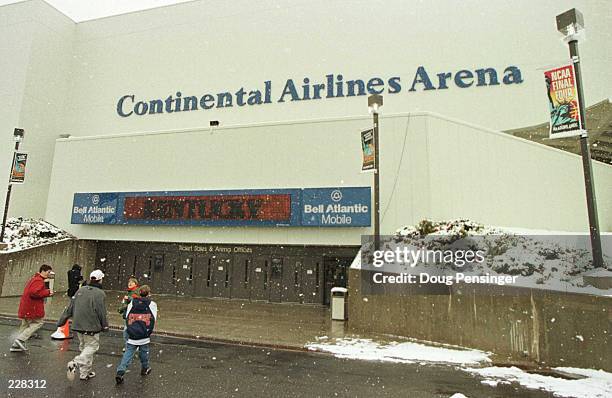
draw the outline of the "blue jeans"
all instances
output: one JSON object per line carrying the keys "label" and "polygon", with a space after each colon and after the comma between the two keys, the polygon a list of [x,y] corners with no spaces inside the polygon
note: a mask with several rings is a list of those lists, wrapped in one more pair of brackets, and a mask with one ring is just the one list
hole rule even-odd
{"label": "blue jeans", "polygon": [[137,349],[138,349],[140,362],[143,369],[149,368],[149,344],[139,345],[135,345],[126,343],[126,349],[124,353],[121,361],[117,369],[117,373],[123,375],[126,371],[130,364]]}

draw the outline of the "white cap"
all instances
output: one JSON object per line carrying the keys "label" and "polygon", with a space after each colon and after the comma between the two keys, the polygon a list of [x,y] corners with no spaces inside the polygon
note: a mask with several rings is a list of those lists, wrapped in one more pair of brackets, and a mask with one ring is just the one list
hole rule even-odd
{"label": "white cap", "polygon": [[104,274],[101,270],[97,269],[93,271],[92,271],[90,275],[91,280],[92,279],[99,280],[103,279],[105,275]]}

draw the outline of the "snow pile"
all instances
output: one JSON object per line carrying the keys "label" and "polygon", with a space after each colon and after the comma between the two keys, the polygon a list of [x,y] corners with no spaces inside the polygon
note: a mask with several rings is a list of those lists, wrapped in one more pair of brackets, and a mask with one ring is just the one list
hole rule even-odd
{"label": "snow pile", "polygon": [[430,346],[411,342],[391,342],[387,344],[378,343],[369,339],[343,338],[334,341],[313,343],[305,345],[309,350],[329,352],[340,358],[382,361],[400,363],[428,362],[464,365],[475,365],[490,362],[487,353],[477,350],[464,350]]}
{"label": "snow pile", "polygon": [[489,367],[483,368],[463,369],[466,371],[486,378],[481,383],[493,386],[503,384],[518,383],[526,388],[544,390],[550,392],[557,397],[592,398],[605,398],[612,397],[612,374],[604,371],[598,370],[574,368],[554,368],[554,370],[579,378],[577,379],[566,379],[558,377],[546,376],[532,373],[528,373],[515,367],[506,368],[502,367]]}
{"label": "snow pile", "polygon": [[[382,241],[381,249],[389,251],[407,247],[415,251],[419,249],[450,251],[470,249],[484,252],[484,262],[472,262],[464,267],[442,262],[420,262],[410,265],[386,264],[383,269],[377,270],[395,273],[413,273],[426,272],[434,274],[442,274],[446,272],[460,272],[466,275],[505,275],[518,276],[514,286],[518,286],[605,295],[612,294],[612,289],[605,290],[585,285],[582,276],[587,275],[610,275],[610,271],[593,268],[588,235],[544,231],[524,230],[487,226],[468,220],[436,221],[424,220],[416,225],[406,226],[398,230],[394,236]],[[612,245],[612,235],[602,235],[602,245],[609,250]],[[351,268],[361,268],[363,259],[360,251]],[[371,245],[361,247],[369,257],[372,250]],[[604,254],[604,262],[612,268],[612,259]]]}
{"label": "snow pile", "polygon": [[[566,367],[555,368],[551,370],[566,378],[527,372],[515,367],[500,367],[488,366],[491,361],[487,353],[478,350],[458,349],[431,346],[410,342],[393,342],[382,344],[368,339],[346,338],[330,340],[325,336],[318,338],[318,342],[305,345],[309,350],[329,352],[339,358],[389,362],[398,363],[421,363],[459,365],[458,369],[484,378],[480,383],[494,387],[500,384],[508,384],[517,383],[526,388],[550,392],[556,397],[595,398],[605,398],[612,397],[612,374],[601,370],[585,369]],[[463,397],[458,392],[453,397]]]}
{"label": "snow pile", "polygon": [[3,252],[12,252],[57,242],[73,238],[73,236],[49,223],[43,220],[30,219],[24,218],[8,218],[5,232],[4,243],[8,243],[8,247]]}

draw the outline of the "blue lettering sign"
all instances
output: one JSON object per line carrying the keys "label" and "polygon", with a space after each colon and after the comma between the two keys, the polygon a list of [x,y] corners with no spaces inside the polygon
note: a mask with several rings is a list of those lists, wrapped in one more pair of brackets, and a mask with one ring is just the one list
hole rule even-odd
{"label": "blue lettering sign", "polygon": [[[236,90],[230,90],[213,93],[204,93],[199,96],[185,96],[179,91],[164,98],[145,100],[137,99],[134,94],[122,95],[117,102],[116,111],[119,116],[125,118],[133,115],[142,116],[153,114],[205,110],[216,108],[241,107],[268,104],[272,103],[272,81],[263,81],[263,87],[248,88],[242,87]],[[301,80],[288,79],[282,84],[276,98],[277,103],[345,97],[364,96],[368,94],[397,94],[402,91],[401,76],[395,76],[385,79],[378,77],[363,79],[344,80],[343,74],[329,73],[320,81],[314,81],[307,77]],[[430,72],[423,66],[419,66],[412,77],[408,92],[436,90],[447,90],[453,82],[455,87],[462,88],[500,85],[497,70],[491,67],[479,68],[473,71],[465,69],[454,72]],[[516,66],[509,66],[504,69],[502,80],[503,85],[520,84],[524,81],[520,69]]]}
{"label": "blue lettering sign", "polygon": [[302,217],[301,221],[303,226],[332,227],[367,227],[371,225],[371,191],[369,187],[354,187],[350,188],[321,188],[303,189],[302,194]]}
{"label": "blue lettering sign", "polygon": [[118,195],[115,193],[75,193],[73,202],[71,224],[117,224],[117,209]]}
{"label": "blue lettering sign", "polygon": [[284,226],[349,227],[366,227],[371,225],[371,191],[369,187],[352,187],[346,188],[271,189],[202,191],[117,192],[113,193],[74,193],[71,224],[197,225],[206,226]]}

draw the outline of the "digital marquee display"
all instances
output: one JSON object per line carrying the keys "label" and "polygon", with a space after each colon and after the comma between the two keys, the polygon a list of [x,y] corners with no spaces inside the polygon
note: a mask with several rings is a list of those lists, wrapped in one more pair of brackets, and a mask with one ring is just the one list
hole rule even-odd
{"label": "digital marquee display", "polygon": [[74,193],[71,220],[71,224],[140,225],[211,226],[222,227],[367,227],[371,225],[371,187],[338,187],[336,188],[284,188],[229,190],[184,191],[109,192],[87,193]]}
{"label": "digital marquee display", "polygon": [[188,196],[125,196],[123,218],[128,222],[132,220],[175,220],[179,221],[208,220],[231,220],[240,221],[249,220],[262,221],[289,222],[291,218],[291,194],[271,194],[263,195],[245,194],[243,195],[210,195]]}

